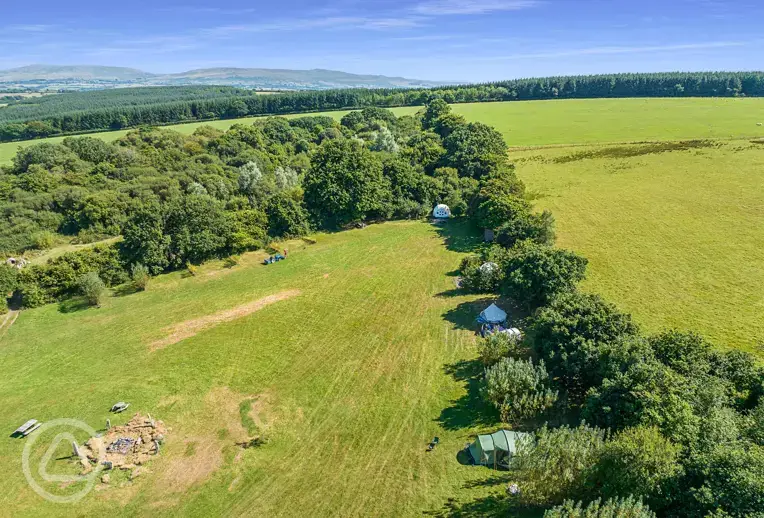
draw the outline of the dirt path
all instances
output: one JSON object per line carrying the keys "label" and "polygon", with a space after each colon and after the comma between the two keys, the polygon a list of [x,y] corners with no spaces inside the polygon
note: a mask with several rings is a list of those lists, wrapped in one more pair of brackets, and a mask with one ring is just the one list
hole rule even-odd
{"label": "dirt path", "polygon": [[179,323],[164,329],[168,333],[166,337],[153,342],[150,346],[151,351],[160,349],[194,336],[200,332],[226,322],[241,318],[257,311],[268,305],[299,295],[300,290],[295,289],[284,291],[252,301],[243,305],[216,313]]}

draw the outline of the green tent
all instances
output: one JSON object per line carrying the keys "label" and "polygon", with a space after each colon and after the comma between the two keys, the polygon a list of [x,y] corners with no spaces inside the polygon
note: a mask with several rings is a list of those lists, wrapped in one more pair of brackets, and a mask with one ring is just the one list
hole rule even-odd
{"label": "green tent", "polygon": [[504,430],[500,430],[492,434],[478,435],[475,441],[468,448],[473,460],[475,464],[490,466],[506,466],[509,460],[516,452],[519,441],[524,437],[530,436],[526,433]]}

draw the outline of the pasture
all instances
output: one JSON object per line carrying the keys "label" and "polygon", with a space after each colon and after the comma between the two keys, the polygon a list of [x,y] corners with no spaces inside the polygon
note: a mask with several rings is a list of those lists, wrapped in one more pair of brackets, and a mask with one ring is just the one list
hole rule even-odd
{"label": "pasture", "polygon": [[536,200],[536,207],[550,209],[556,215],[558,246],[575,250],[589,259],[588,278],[583,287],[612,301],[631,314],[649,332],[671,327],[698,331],[720,345],[764,353],[756,344],[764,344],[764,231],[764,145],[742,140],[707,142],[579,147],[513,152],[518,171]]}
{"label": "pasture", "polygon": [[[476,431],[494,428],[494,414],[482,407],[474,385],[468,386],[466,377],[477,373],[472,328],[476,296],[466,296],[455,290],[452,273],[473,241],[458,223],[444,231],[423,221],[373,225],[366,229],[316,236],[317,243],[291,242],[288,261],[262,267],[262,253],[245,254],[240,265],[226,270],[218,263],[207,263],[194,278],[175,273],[156,278],[145,293],[118,291],[98,309],[83,309],[76,300],[22,312],[0,341],[0,426],[9,432],[31,417],[44,421],[71,416],[102,429],[110,406],[120,399],[132,403],[128,412],[111,417],[114,425],[127,421],[133,411],[148,412],[171,428],[163,451],[133,483],[116,471],[108,488],[92,492],[76,505],[59,505],[44,501],[28,486],[20,467],[24,441],[6,438],[0,441],[1,505],[9,515],[35,514],[49,516],[158,514],[185,516],[241,515],[266,516],[414,516],[443,510],[448,499],[469,503],[501,488],[489,469],[459,465],[455,455]],[[246,450],[234,444],[253,431],[269,438],[266,445]],[[227,310],[279,295],[232,318]],[[165,340],[179,325],[187,331],[183,340]],[[440,436],[440,445],[430,454],[424,449],[433,436]],[[66,472],[72,461],[56,460],[57,470]],[[71,449],[65,442],[60,453],[66,457]]]}
{"label": "pasture", "polygon": [[[757,126],[757,122],[764,122],[764,98],[642,98],[638,99],[609,99],[471,103],[453,105],[454,112],[464,115],[469,121],[479,121],[493,126],[503,134],[509,145],[515,147],[638,141],[713,138],[725,139],[764,136],[764,126]],[[224,131],[236,123],[251,123],[255,118],[246,118],[172,125],[166,127],[188,135],[205,123]],[[64,137],[21,142],[0,143],[0,165],[10,162],[18,147],[43,141],[60,142]],[[124,136],[125,130],[92,134],[109,142]],[[420,107],[393,108],[397,115],[414,114]],[[339,119],[349,111],[321,112],[313,115],[330,115]]]}

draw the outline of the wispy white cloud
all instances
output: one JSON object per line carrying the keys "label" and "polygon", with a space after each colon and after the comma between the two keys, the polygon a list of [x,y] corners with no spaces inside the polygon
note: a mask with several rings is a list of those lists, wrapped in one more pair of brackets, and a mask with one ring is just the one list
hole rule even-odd
{"label": "wispy white cloud", "polygon": [[607,46],[554,51],[530,53],[519,53],[501,56],[488,56],[476,58],[481,61],[502,61],[526,59],[533,59],[556,58],[591,55],[632,54],[639,53],[662,52],[711,49],[716,48],[739,47],[747,45],[751,42],[733,41],[723,41],[719,42],[705,42],[681,44],[642,46]]}
{"label": "wispy white cloud", "polygon": [[56,26],[51,25],[41,24],[20,24],[18,25],[14,25],[8,26],[0,30],[4,32],[37,33],[44,32],[55,27]]}
{"label": "wispy white cloud", "polygon": [[534,7],[541,3],[537,0],[427,0],[415,6],[413,9],[418,14],[434,16],[449,15],[484,14],[499,11],[515,11]]}
{"label": "wispy white cloud", "polygon": [[417,27],[423,25],[423,18],[414,16],[394,17],[381,17],[377,18],[354,16],[333,16],[321,18],[284,20],[279,20],[263,23],[220,26],[201,30],[202,36],[223,37],[232,37],[240,33],[256,33],[282,31],[292,31],[314,29],[339,29],[344,28],[367,29],[396,29]]}
{"label": "wispy white cloud", "polygon": [[233,8],[211,7],[185,6],[180,6],[176,7],[160,7],[154,10],[157,12],[188,13],[207,14],[230,15],[240,15],[253,13],[258,10],[254,8]]}

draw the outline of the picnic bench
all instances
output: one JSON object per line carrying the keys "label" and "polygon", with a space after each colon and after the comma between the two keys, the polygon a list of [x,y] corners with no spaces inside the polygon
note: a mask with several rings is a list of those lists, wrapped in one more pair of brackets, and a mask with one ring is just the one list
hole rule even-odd
{"label": "picnic bench", "polygon": [[121,402],[119,402],[112,406],[113,407],[109,410],[114,413],[120,413],[127,409],[130,406],[129,403]]}
{"label": "picnic bench", "polygon": [[42,426],[43,424],[34,419],[31,419],[15,430],[11,435],[13,437],[25,437],[27,436]]}

